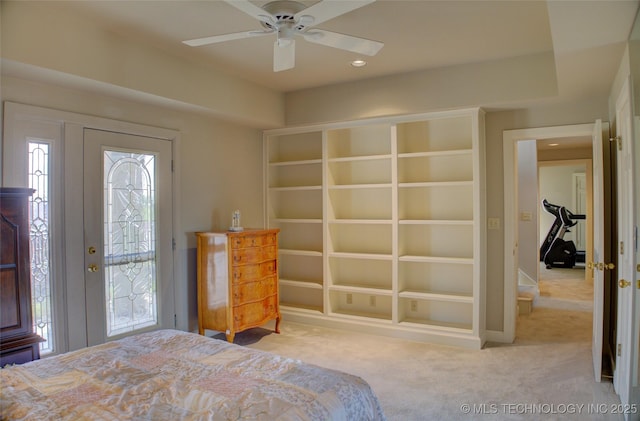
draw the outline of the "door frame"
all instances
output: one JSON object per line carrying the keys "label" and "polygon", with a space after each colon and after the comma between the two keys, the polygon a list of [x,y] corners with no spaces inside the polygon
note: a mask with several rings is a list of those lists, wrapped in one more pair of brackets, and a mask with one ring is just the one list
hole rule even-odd
{"label": "door frame", "polygon": [[[84,128],[103,130],[163,139],[171,141],[173,165],[172,179],[173,237],[175,244],[177,233],[182,232],[180,224],[180,173],[179,168],[180,132],[176,130],[156,127],[29,105],[8,102],[4,102],[4,147],[18,142],[11,142],[14,122],[27,120],[36,123],[40,122],[57,125],[62,142],[58,142],[55,152],[62,158],[63,163],[62,176],[64,180],[82,180],[82,175],[73,174],[64,163],[83,159],[83,152],[81,148],[65,147],[65,145],[77,144],[78,138],[82,142]],[[64,246],[58,263],[65,275],[53,281],[57,285],[56,298],[57,310],[63,325],[58,327],[62,332],[56,335],[59,341],[55,354],[87,347],[86,316],[67,312],[70,303],[85,303],[84,276],[84,265],[78,265],[71,256],[77,255],[82,256],[84,251],[84,241],[82,229],[72,228],[77,226],[78,216],[74,215],[78,203],[82,203],[82,189],[75,183],[64,183],[63,191],[57,192],[63,199],[59,201],[62,228],[58,230],[62,237],[61,241]],[[22,172],[21,156],[26,152],[12,146],[10,152],[4,149],[2,159],[3,185],[21,187],[26,187],[27,177]],[[176,288],[177,274],[184,273],[183,262],[177,255],[175,246],[172,251],[173,269],[172,277],[174,314],[187,317],[188,311],[185,293]]]}
{"label": "door frame", "polygon": [[[617,159],[616,173],[618,197],[617,201],[618,207],[618,244],[616,244],[616,262],[618,278],[614,280],[615,284],[624,279],[631,283],[626,287],[618,286],[617,331],[616,340],[618,356],[614,373],[614,389],[620,397],[623,406],[636,405],[634,413],[638,410],[637,405],[640,398],[640,387],[638,383],[638,357],[640,345],[637,341],[639,329],[638,320],[634,317],[637,312],[640,280],[636,286],[637,273],[640,269],[636,267],[638,224],[636,218],[636,200],[634,158],[636,140],[634,126],[632,82],[628,76],[624,81],[615,102]],[[625,413],[625,419],[630,419],[630,413]]]}
{"label": "door frame", "polygon": [[595,123],[512,130],[503,131],[503,149],[504,185],[503,189],[504,199],[504,271],[503,334],[502,341],[512,343],[515,339],[517,313],[518,271],[518,260],[517,199],[517,163],[515,156],[517,141],[572,137],[592,137]]}

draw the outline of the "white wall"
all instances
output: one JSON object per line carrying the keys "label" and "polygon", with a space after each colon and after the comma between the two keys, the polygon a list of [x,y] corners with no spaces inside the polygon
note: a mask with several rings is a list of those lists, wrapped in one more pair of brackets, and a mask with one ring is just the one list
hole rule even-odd
{"label": "white wall", "polygon": [[[536,242],[537,232],[538,209],[537,170],[537,151],[536,140],[517,141],[518,169],[518,215],[520,216],[518,220],[518,227],[519,255],[518,257],[519,269],[529,278],[537,282],[538,270],[538,253],[539,243]],[[524,217],[528,214],[528,218]]]}
{"label": "white wall", "polygon": [[[586,167],[584,164],[572,165],[573,164],[555,165],[541,165],[539,173],[539,188],[541,201],[545,198],[551,203],[561,206],[565,206],[570,212],[577,213],[573,201],[573,174],[586,173]],[[540,226],[539,241],[542,242],[554,221],[556,218],[544,210],[540,203]],[[563,237],[566,241],[570,240],[576,242],[576,230],[574,229]],[[586,224],[585,220],[578,223],[581,224]]]}

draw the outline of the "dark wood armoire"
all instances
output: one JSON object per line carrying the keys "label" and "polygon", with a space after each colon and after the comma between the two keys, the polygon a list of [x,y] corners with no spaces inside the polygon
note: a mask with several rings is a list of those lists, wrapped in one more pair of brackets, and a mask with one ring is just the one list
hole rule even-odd
{"label": "dark wood armoire", "polygon": [[31,297],[29,198],[35,190],[24,188],[2,188],[0,190],[0,367],[10,364],[20,364],[39,358],[39,344],[43,339],[33,332]]}

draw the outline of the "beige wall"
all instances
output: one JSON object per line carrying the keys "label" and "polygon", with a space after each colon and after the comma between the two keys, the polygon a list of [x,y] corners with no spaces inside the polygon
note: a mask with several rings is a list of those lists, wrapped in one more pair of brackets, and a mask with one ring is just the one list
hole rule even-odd
{"label": "beige wall", "polygon": [[[608,99],[604,97],[563,104],[540,100],[540,105],[527,107],[507,106],[496,107],[495,103],[501,101],[522,101],[528,96],[535,98],[546,95],[554,96],[555,86],[549,79],[541,80],[532,74],[545,69],[547,56],[541,54],[537,66],[527,69],[525,65],[511,68],[526,72],[504,81],[506,67],[483,65],[503,74],[481,72],[473,77],[473,86],[462,76],[466,71],[459,69],[450,76],[445,72],[433,71],[384,78],[290,93],[286,97],[286,115],[288,125],[298,125],[390,115],[419,113],[458,107],[481,106],[486,107],[486,153],[487,217],[504,220],[503,173],[503,131],[516,129],[591,123],[598,119],[608,121]],[[487,230],[487,265],[486,328],[490,331],[502,332],[504,321],[504,227],[501,223],[501,230]],[[487,86],[497,86],[501,94],[495,92],[487,93]],[[529,84],[530,77],[534,82]]]}
{"label": "beige wall", "polygon": [[30,1],[1,1],[0,6],[1,48],[4,74],[10,71],[15,75],[21,75],[25,67],[12,68],[13,63],[52,70],[63,74],[110,85],[114,88],[127,89],[172,100],[179,103],[188,104],[223,118],[240,122],[253,127],[266,128],[281,127],[284,122],[284,99],[282,94],[265,87],[239,79],[213,67],[189,61],[148,44],[139,43],[93,24],[90,17],[80,15],[68,9],[64,2]]}
{"label": "beige wall", "polygon": [[[1,2],[2,99],[176,129],[182,133],[180,156],[181,222],[185,245],[182,251],[184,260],[193,244],[191,233],[196,230],[224,227],[231,209],[242,209],[244,226],[262,224],[262,153],[260,132],[252,127],[263,129],[286,125],[298,125],[474,106],[486,107],[486,134],[487,216],[504,220],[502,136],[503,130],[594,122],[597,118],[608,120],[608,98],[591,98],[568,104],[550,103],[557,91],[554,60],[551,52],[525,57],[411,73],[283,94],[277,93],[258,85],[238,80],[218,70],[181,59],[148,45],[136,44],[113,33],[96,28],[91,22],[57,8],[57,2],[38,3],[37,14],[32,2]],[[503,331],[504,233],[502,229],[488,231],[487,294],[487,330]],[[184,274],[183,283],[193,282],[193,274]],[[41,85],[25,81],[23,77],[47,82]],[[517,104],[533,102],[539,105],[522,107]],[[191,310],[195,311],[195,301],[190,296]],[[229,183],[231,171],[239,175]]]}
{"label": "beige wall", "polygon": [[2,100],[102,117],[177,130],[180,134],[177,175],[179,184],[174,192],[179,194],[178,210],[180,230],[176,235],[178,266],[183,272],[176,275],[176,307],[178,314],[179,328],[194,330],[197,325],[195,290],[195,231],[224,230],[230,225],[232,210],[241,209],[243,226],[254,227],[263,227],[262,148],[262,134],[260,130],[228,122],[205,115],[109,97],[105,95],[4,76],[1,84]]}

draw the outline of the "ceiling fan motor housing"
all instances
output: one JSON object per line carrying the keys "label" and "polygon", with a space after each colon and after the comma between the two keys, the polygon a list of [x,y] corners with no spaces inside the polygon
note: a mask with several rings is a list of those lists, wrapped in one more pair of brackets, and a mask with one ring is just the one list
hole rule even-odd
{"label": "ceiling fan motor housing", "polygon": [[287,0],[277,0],[266,4],[262,8],[269,15],[264,15],[265,19],[261,21],[261,25],[268,30],[280,32],[285,32],[281,35],[291,35],[295,32],[303,32],[307,25],[313,22],[312,16],[303,16],[296,23],[295,15],[307,7],[303,4],[295,1]]}

